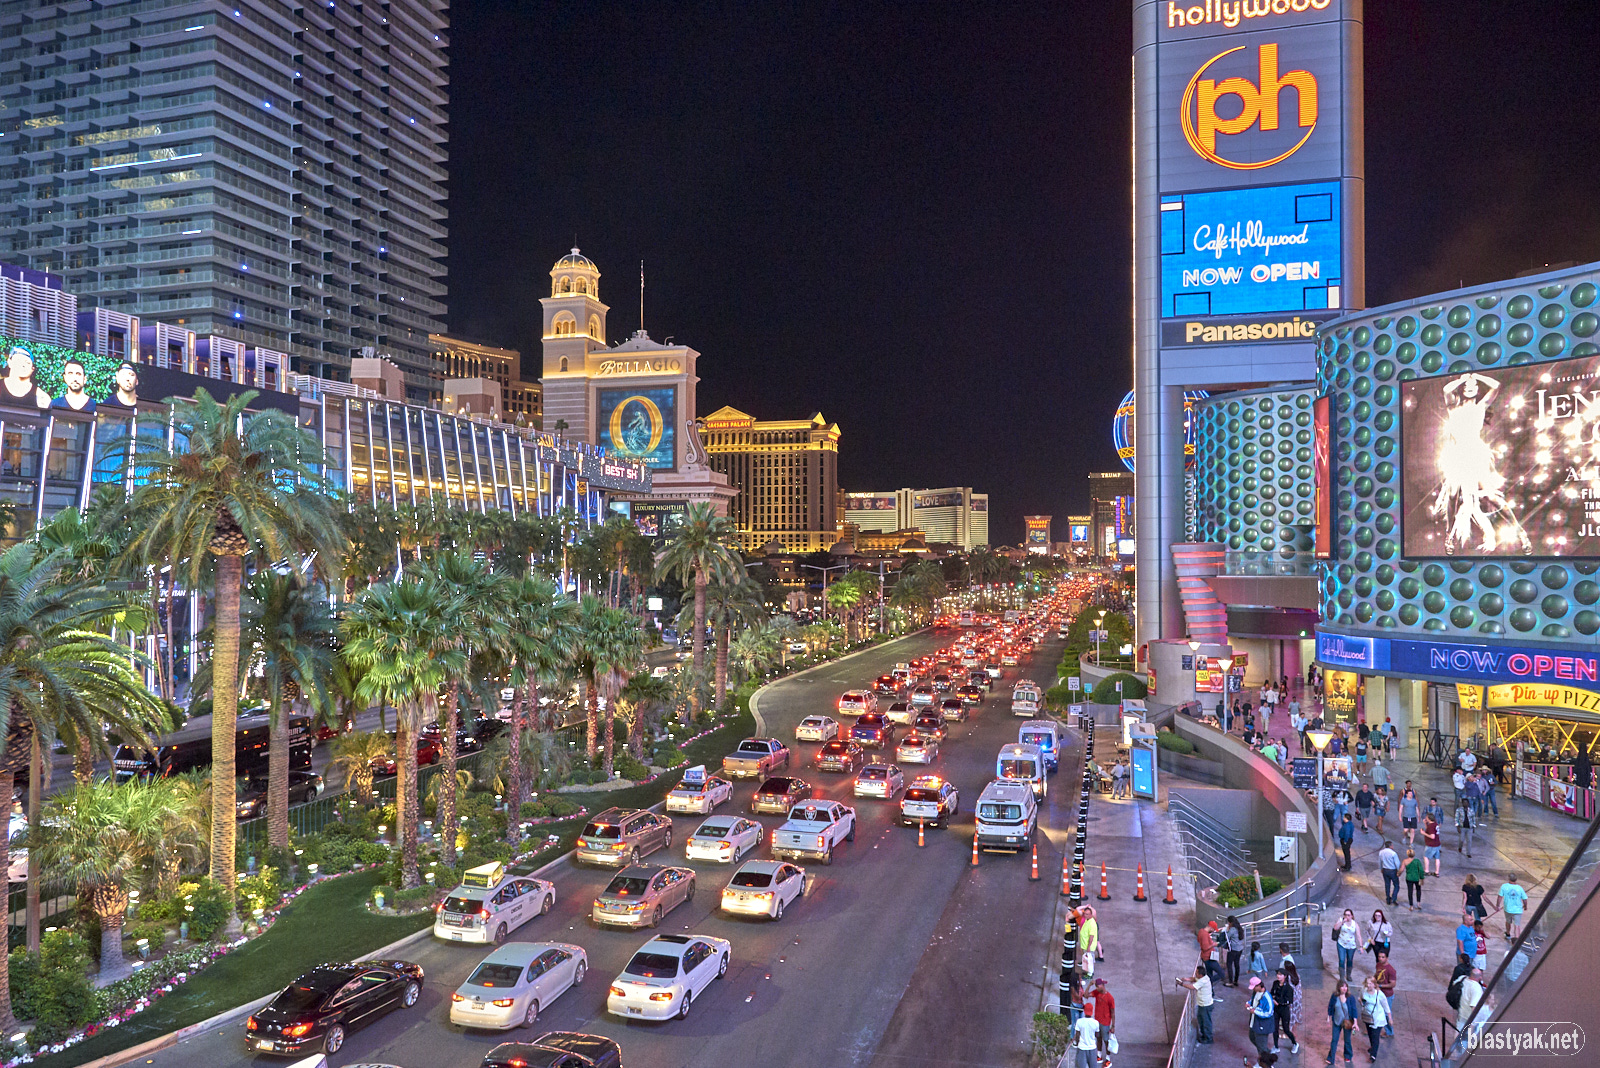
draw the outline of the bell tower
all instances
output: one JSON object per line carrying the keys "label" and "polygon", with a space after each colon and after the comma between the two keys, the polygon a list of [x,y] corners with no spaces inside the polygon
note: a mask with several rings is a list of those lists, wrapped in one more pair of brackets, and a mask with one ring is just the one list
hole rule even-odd
{"label": "bell tower", "polygon": [[544,430],[553,431],[558,420],[566,422],[565,437],[592,442],[587,403],[588,355],[606,349],[605,327],[608,307],[598,299],[599,269],[575,246],[551,268],[551,295],[542,299],[542,379],[544,395]]}

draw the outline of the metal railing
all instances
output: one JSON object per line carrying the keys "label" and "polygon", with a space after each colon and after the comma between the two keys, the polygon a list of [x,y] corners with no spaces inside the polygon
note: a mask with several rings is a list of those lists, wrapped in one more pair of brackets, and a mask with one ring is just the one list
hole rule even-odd
{"label": "metal railing", "polygon": [[[1245,942],[1260,942],[1265,948],[1286,942],[1295,954],[1305,952],[1309,944],[1307,934],[1314,931],[1311,939],[1321,939],[1320,915],[1326,906],[1308,899],[1284,906],[1266,915],[1258,915],[1259,905],[1256,911],[1245,910],[1236,914],[1245,933]],[[1309,894],[1309,882],[1304,887],[1304,893]]]}
{"label": "metal railing", "polygon": [[[71,884],[63,884],[41,888],[40,903],[41,926],[50,926],[44,922],[50,917],[73,908],[76,902],[76,888]],[[9,944],[19,944],[24,923],[26,904],[26,888],[20,885],[8,892],[8,910]]]}
{"label": "metal railing", "polygon": [[1418,758],[1420,762],[1433,764],[1440,767],[1448,767],[1453,766],[1461,749],[1460,740],[1457,735],[1444,734],[1434,728],[1419,728],[1417,732],[1418,738]]}
{"label": "metal railing", "polygon": [[1253,873],[1257,867],[1240,836],[1182,796],[1169,794],[1168,812],[1178,831],[1180,854],[1190,874],[1198,882],[1203,875],[1208,886],[1215,886],[1230,878]]}
{"label": "metal railing", "polygon": [[1196,1061],[1197,1037],[1198,1033],[1196,995],[1194,989],[1188,989],[1178,1022],[1166,1068],[1186,1068]]}

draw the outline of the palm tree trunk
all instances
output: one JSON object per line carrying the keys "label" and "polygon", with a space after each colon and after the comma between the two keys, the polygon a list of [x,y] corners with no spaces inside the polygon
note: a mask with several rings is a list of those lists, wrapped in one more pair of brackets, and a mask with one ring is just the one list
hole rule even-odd
{"label": "palm tree trunk", "polygon": [[[16,1022],[12,1007],[9,977],[9,954],[0,954],[0,1032],[9,1035],[14,1033]],[[14,772],[0,765],[0,797],[9,798],[14,795]],[[10,865],[10,845],[8,840],[4,846],[4,860],[8,870]]]}
{"label": "palm tree trunk", "polygon": [[[40,945],[41,906],[40,897],[40,865],[30,864],[26,883],[25,904],[25,945],[29,953],[38,954]],[[36,730],[31,741],[30,772],[27,805],[28,827],[40,827],[39,815],[44,783],[45,762],[42,752],[42,740]]]}
{"label": "palm tree trunk", "polygon": [[132,974],[132,965],[123,954],[123,937],[128,899],[126,892],[120,886],[103,886],[92,889],[90,895],[101,929],[101,946],[100,969],[94,985],[103,988]]}
{"label": "palm tree trunk", "polygon": [[697,568],[694,573],[694,633],[692,637],[692,666],[695,672],[701,671],[704,665],[704,656],[707,589],[708,579],[704,569]]}
{"label": "palm tree trunk", "polygon": [[94,760],[91,738],[80,732],[77,737],[74,752],[73,776],[76,783],[80,785],[86,785],[92,781]]}
{"label": "palm tree trunk", "polygon": [[241,629],[240,608],[243,557],[233,555],[220,555],[215,560],[214,641],[212,652],[213,679],[211,808],[212,812],[210,874],[215,883],[225,889],[230,912],[222,933],[224,940],[233,940],[241,929],[234,902],[236,895],[236,826],[237,788],[235,763]]}
{"label": "palm tree trunk", "polygon": [[591,768],[595,760],[598,747],[598,690],[592,681],[586,681],[584,684],[585,690],[586,726],[586,755]]}
{"label": "palm tree trunk", "polygon": [[614,732],[616,693],[613,691],[607,695],[605,714],[605,725],[603,755],[603,769],[609,782],[612,775],[614,766]]}
{"label": "palm tree trunk", "polygon": [[290,749],[289,710],[284,708],[280,692],[274,692],[271,697],[270,735],[268,757],[267,822],[268,848],[287,850],[289,843],[288,812],[288,784],[290,765]]}
{"label": "palm tree trunk", "polygon": [[396,796],[398,840],[401,846],[401,890],[417,887],[420,882],[418,863],[418,830],[417,745],[410,723],[412,716],[403,712],[397,725],[397,789]]}
{"label": "palm tree trunk", "polygon": [[441,862],[454,867],[456,852],[457,804],[457,743],[456,730],[459,684],[453,681],[446,692],[444,713],[441,725],[441,739],[443,755],[440,787],[435,821],[441,833]]}
{"label": "palm tree trunk", "polygon": [[645,704],[641,702],[636,708],[634,717],[630,725],[628,744],[634,758],[642,763],[644,758],[643,751],[643,741],[645,710]]}
{"label": "palm tree trunk", "polygon": [[718,627],[715,666],[715,693],[714,704],[719,710],[722,706],[727,693],[729,646],[731,638],[731,625],[727,622]]}
{"label": "palm tree trunk", "polygon": [[173,618],[176,577],[174,569],[169,569],[167,578],[164,583],[164,594],[166,609],[164,626],[166,642],[164,654],[165,683],[166,689],[163,694],[166,699],[173,700],[175,692],[174,667],[174,625]]}
{"label": "palm tree trunk", "polygon": [[515,693],[509,735],[509,751],[508,772],[509,800],[506,839],[509,844],[516,845],[521,841],[520,808],[525,795],[525,779],[522,761],[522,741],[525,687],[518,686]]}

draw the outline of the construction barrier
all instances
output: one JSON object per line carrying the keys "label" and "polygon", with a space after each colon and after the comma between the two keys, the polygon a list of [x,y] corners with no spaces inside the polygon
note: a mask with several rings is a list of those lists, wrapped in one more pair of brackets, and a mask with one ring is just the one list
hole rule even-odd
{"label": "construction barrier", "polygon": [[974,835],[971,859],[971,866],[979,866],[979,848],[976,834]]}
{"label": "construction barrier", "polygon": [[1067,896],[1069,892],[1070,865],[1068,857],[1064,855],[1062,863],[1061,888],[1061,896]]}
{"label": "construction barrier", "polygon": [[1031,873],[1029,877],[1030,881],[1038,881],[1040,878],[1038,864],[1038,852],[1037,843],[1034,843],[1032,849]]}
{"label": "construction barrier", "polygon": [[1169,864],[1167,871],[1167,879],[1166,896],[1163,903],[1172,905],[1177,903],[1174,893],[1174,887],[1172,870]]}
{"label": "construction barrier", "polygon": [[1133,897],[1134,901],[1142,902],[1147,900],[1145,889],[1145,881],[1141,863],[1138,867],[1137,872],[1136,891]]}
{"label": "construction barrier", "polygon": [[1107,865],[1102,861],[1101,870],[1101,885],[1098,897],[1099,900],[1109,900],[1110,896],[1108,890]]}

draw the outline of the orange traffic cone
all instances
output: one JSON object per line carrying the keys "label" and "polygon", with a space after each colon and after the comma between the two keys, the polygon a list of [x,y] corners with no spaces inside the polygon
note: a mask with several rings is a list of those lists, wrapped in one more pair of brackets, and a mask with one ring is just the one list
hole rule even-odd
{"label": "orange traffic cone", "polygon": [[1167,871],[1167,883],[1166,896],[1163,903],[1170,904],[1176,904],[1174,889],[1172,870],[1169,864]]}
{"label": "orange traffic cone", "polygon": [[973,843],[971,861],[971,866],[979,866],[979,850],[977,837],[975,833]]}
{"label": "orange traffic cone", "polygon": [[1136,892],[1133,897],[1133,900],[1142,902],[1147,900],[1145,889],[1145,885],[1144,874],[1142,868],[1142,863],[1139,863],[1137,870]]}
{"label": "orange traffic cone", "polygon": [[925,846],[925,840],[924,821],[919,818],[918,831],[919,831],[918,846],[920,848]]}
{"label": "orange traffic cone", "polygon": [[1032,859],[1031,866],[1030,881],[1038,881],[1040,877],[1038,866],[1038,862],[1037,843],[1034,843],[1032,849]]}
{"label": "orange traffic cone", "polygon": [[1109,900],[1108,884],[1106,863],[1102,861],[1101,876],[1101,887],[1098,895],[1098,899],[1103,900]]}
{"label": "orange traffic cone", "polygon": [[1068,896],[1070,891],[1069,889],[1070,873],[1070,860],[1064,855],[1062,866],[1061,888],[1060,892],[1062,896]]}

